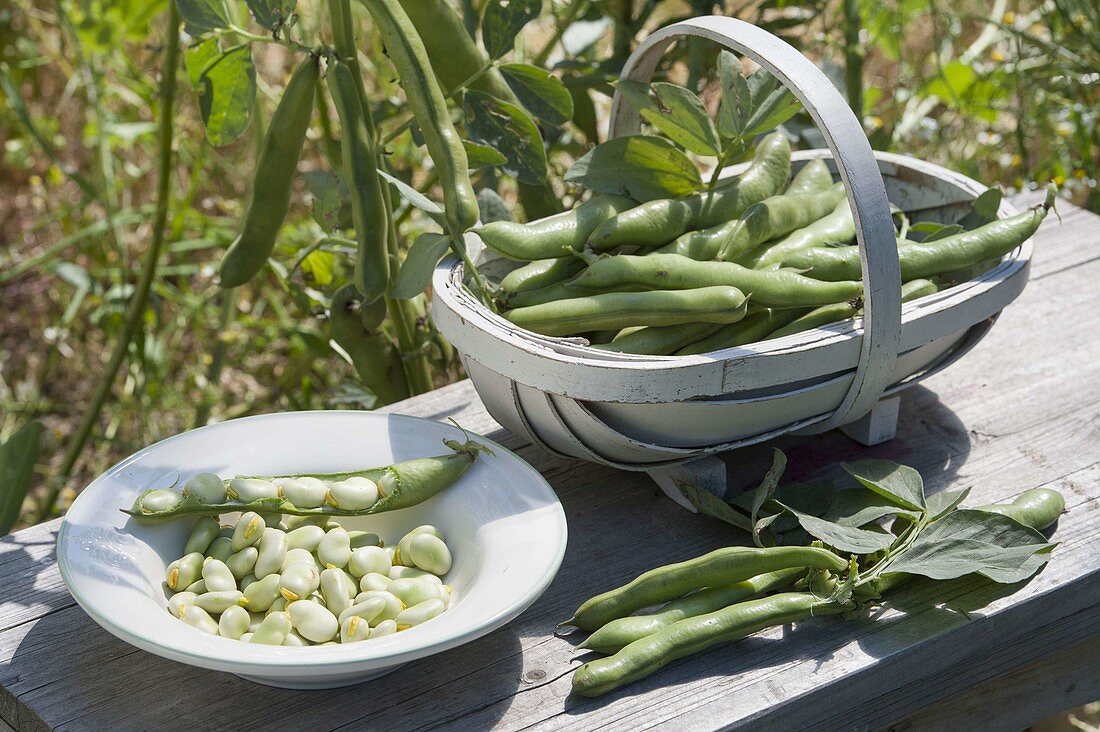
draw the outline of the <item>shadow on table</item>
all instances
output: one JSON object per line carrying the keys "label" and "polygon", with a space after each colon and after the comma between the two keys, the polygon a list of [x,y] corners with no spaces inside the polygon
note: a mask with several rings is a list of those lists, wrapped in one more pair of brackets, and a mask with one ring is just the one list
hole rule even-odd
{"label": "shadow on table", "polygon": [[769,442],[733,451],[722,456],[728,466],[730,496],[755,487],[770,465],[773,447],[786,453],[788,462],[783,481],[798,482],[817,477],[839,477],[844,475],[839,466],[840,462],[864,459],[886,459],[912,466],[922,474],[927,493],[931,494],[951,486],[969,455],[971,447],[970,433],[955,413],[940,401],[937,393],[918,385],[902,392],[897,436],[892,440],[875,446],[864,446],[837,430],[810,436],[785,436]]}

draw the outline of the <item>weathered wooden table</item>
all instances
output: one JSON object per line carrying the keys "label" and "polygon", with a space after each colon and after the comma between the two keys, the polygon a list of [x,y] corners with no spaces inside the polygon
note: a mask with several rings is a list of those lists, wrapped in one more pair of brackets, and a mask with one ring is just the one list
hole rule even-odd
{"label": "weathered wooden table", "polygon": [[[983,342],[957,364],[904,395],[898,437],[888,444],[865,449],[837,432],[803,441],[783,440],[793,479],[837,460],[867,457],[891,458],[919,467],[930,490],[972,486],[971,505],[1005,499],[1034,486],[1051,486],[1065,492],[1068,508],[1052,536],[1060,543],[1046,570],[1022,586],[1003,587],[966,579],[944,583],[915,581],[892,596],[892,604],[872,619],[844,622],[831,618],[806,622],[682,660],[644,681],[597,701],[569,696],[570,672],[579,662],[571,640],[553,636],[552,628],[584,599],[656,565],[696,555],[738,538],[717,522],[689,514],[661,495],[645,476],[551,458],[505,433],[486,413],[468,381],[395,405],[397,411],[438,419],[450,417],[515,449],[545,475],[564,503],[570,530],[568,553],[557,578],[543,597],[516,621],[486,637],[358,687],[319,692],[277,690],[157,658],[119,641],[93,623],[68,595],[53,560],[57,521],[23,531],[0,541],[0,719],[18,729],[413,729],[437,727],[680,729],[755,727],[770,729],[1014,729],[1100,696],[1100,217],[1062,204],[1062,225],[1051,215],[1038,236],[1031,283]],[[769,447],[738,453],[736,471],[759,476],[767,463]]]}

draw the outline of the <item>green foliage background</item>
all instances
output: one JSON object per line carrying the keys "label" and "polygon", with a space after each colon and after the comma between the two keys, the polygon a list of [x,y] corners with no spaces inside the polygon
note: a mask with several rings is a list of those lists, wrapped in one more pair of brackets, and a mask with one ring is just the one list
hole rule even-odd
{"label": "green foliage background", "polygon": [[[215,268],[243,213],[256,149],[302,42],[331,41],[322,2],[189,0],[179,5],[188,34],[179,75],[167,241],[142,324],[72,476],[57,473],[63,451],[85,409],[118,335],[151,232],[157,150],[155,109],[164,56],[168,3],[133,0],[14,1],[0,11],[0,444],[37,420],[47,429],[0,453],[8,474],[28,477],[5,485],[0,531],[55,510],[42,502],[51,488],[61,490],[60,509],[96,472],[144,445],[196,425],[262,411],[377,406],[327,329],[326,310],[335,289],[350,277],[352,244],[340,225],[343,218],[336,118],[322,96],[299,170],[293,206],[268,269],[230,298],[215,284]],[[606,134],[606,115],[618,70],[636,42],[658,26],[708,12],[734,15],[782,35],[821,65],[860,112],[873,146],[925,157],[1011,191],[1053,179],[1073,201],[1100,212],[1096,181],[1100,144],[1100,11],[1091,0],[962,0],[947,7],[934,0],[842,0],[735,2],[652,0],[564,0],[536,2],[461,0],[458,10],[538,122],[546,146],[551,192],[524,190],[541,161],[539,146],[509,145],[507,135],[486,127],[487,95],[467,94],[464,114],[466,134],[498,148],[469,147],[484,164],[474,179],[485,209],[525,218],[573,201],[578,191],[562,181],[567,168]],[[442,198],[415,128],[407,132],[403,96],[367,16],[356,3],[357,40],[368,93],[386,140],[387,160],[397,178],[435,200]],[[713,49],[695,41],[675,47],[660,75],[699,91],[712,113],[717,101]],[[431,328],[424,294],[415,299],[417,343],[436,387],[461,377],[455,354]],[[403,248],[433,228],[431,218],[406,203],[397,212]],[[789,125],[810,147],[820,144],[807,119]],[[37,451],[34,472],[24,469],[32,446]],[[31,489],[21,508],[10,492]],[[511,123],[532,135],[530,120]],[[539,14],[524,24],[521,10]]]}

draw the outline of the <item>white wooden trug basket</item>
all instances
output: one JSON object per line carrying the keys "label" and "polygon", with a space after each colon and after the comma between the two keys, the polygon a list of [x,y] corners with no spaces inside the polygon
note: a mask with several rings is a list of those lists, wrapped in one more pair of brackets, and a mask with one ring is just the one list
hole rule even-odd
{"label": "white wooden trug basket", "polygon": [[[657,31],[637,48],[623,69],[623,78],[648,83],[662,54],[677,38],[702,36],[750,58],[775,75],[800,99],[824,135],[828,149],[794,153],[794,168],[822,156],[845,184],[855,218],[865,286],[865,313],[862,319],[708,354],[677,357],[620,354],[586,348],[583,340],[543,336],[521,329],[485,308],[462,285],[462,266],[455,258],[443,261],[434,274],[433,319],[460,353],[465,367],[488,411],[505,427],[553,453],[632,470],[647,470],[674,498],[679,496],[669,479],[678,464],[790,433],[812,434],[843,426],[848,433],[868,445],[892,438],[896,424],[898,392],[959,358],[987,332],[999,312],[1021,293],[1026,283],[1032,249],[1030,239],[979,278],[903,305],[895,235],[888,199],[915,220],[956,221],[986,187],[953,171],[909,157],[872,151],[860,124],[837,89],[817,67],[786,42],[753,25],[731,18],[714,16],[682,21]],[[611,110],[611,137],[639,132],[640,115],[617,93]],[[1000,217],[1017,213],[1011,205],[1001,203]]]}

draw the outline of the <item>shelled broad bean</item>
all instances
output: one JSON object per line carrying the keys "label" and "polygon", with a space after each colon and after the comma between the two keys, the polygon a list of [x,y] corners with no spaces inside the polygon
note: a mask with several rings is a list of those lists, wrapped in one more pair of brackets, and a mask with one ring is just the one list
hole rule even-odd
{"label": "shelled broad bean", "polygon": [[[453,589],[442,581],[452,567],[452,554],[440,529],[429,525],[416,527],[395,543],[406,551],[389,554],[377,534],[350,532],[333,519],[310,517],[315,522],[294,527],[277,516],[266,519],[248,511],[232,526],[221,526],[211,517],[198,518],[185,544],[184,555],[166,567],[167,610],[186,623],[206,633],[255,644],[302,646],[357,642],[404,631],[441,615],[452,603]],[[236,536],[239,544],[254,541],[224,562],[213,553],[220,550],[219,539]],[[200,474],[188,482],[198,488],[214,486],[208,474]],[[244,562],[235,573],[230,563],[244,554]]]}

